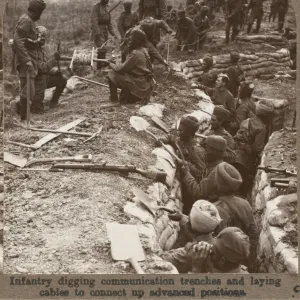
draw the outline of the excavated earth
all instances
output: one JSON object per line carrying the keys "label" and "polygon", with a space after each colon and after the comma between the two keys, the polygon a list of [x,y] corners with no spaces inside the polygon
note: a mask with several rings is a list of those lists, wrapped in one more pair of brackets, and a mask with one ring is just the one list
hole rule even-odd
{"label": "excavated earth", "polygon": [[[4,273],[113,273],[118,274],[135,272],[128,265],[114,262],[110,254],[110,247],[105,226],[106,222],[132,223],[133,219],[123,213],[123,206],[134,197],[130,189],[135,185],[145,191],[152,181],[135,174],[128,177],[110,173],[95,173],[72,170],[59,173],[44,171],[22,171],[11,165],[5,163],[5,186],[6,192],[4,221]],[[33,115],[35,126],[56,129],[78,118],[86,118],[75,130],[80,131],[96,132],[101,124],[104,128],[100,136],[84,144],[84,138],[77,136],[69,136],[73,141],[66,140],[67,136],[62,135],[53,140],[34,152],[28,149],[6,143],[8,139],[32,145],[47,133],[27,131],[12,124],[18,120],[8,102],[14,98],[6,94],[6,128],[4,136],[5,150],[27,158],[72,156],[82,154],[91,154],[96,162],[104,161],[117,164],[132,164],[144,169],[154,164],[156,159],[150,154],[154,147],[154,140],[132,129],[129,122],[130,117],[138,114],[139,105],[131,105],[100,110],[99,106],[109,100],[109,93],[106,88],[89,84],[84,84],[73,92],[62,97],[60,106],[41,115]],[[167,71],[161,66],[155,64],[155,74],[158,85],[155,95],[151,99],[151,103],[159,103],[165,106],[163,120],[170,126],[182,115],[196,109],[198,100],[188,82],[171,74],[167,78]],[[233,51],[276,51],[264,45],[250,45],[246,43],[236,43],[220,47],[225,33],[217,27],[209,39],[213,42],[211,46],[207,45],[200,53],[189,56],[185,53],[178,53],[171,48],[170,60],[178,62],[201,57],[208,51],[213,54],[229,53]],[[267,81],[255,80],[259,96],[282,98],[287,99],[292,107],[296,107],[295,82],[288,79],[273,79]],[[90,73],[86,78],[105,83],[105,78],[103,74]],[[267,33],[273,24],[263,24],[262,32]],[[152,127],[151,131],[160,137],[164,135],[159,129]],[[291,147],[295,147],[294,141],[285,140]],[[36,166],[46,169],[49,165]],[[83,71],[88,74],[88,70]]]}

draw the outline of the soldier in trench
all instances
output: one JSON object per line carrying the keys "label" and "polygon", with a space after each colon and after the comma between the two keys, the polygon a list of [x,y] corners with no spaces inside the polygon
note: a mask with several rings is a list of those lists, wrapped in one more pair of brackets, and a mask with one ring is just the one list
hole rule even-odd
{"label": "soldier in trench", "polygon": [[[38,73],[38,33],[36,29],[35,22],[39,20],[46,6],[45,2],[42,0],[30,0],[28,7],[28,12],[21,16],[14,30],[13,45],[13,61],[12,72],[14,73],[17,71],[19,78],[21,87],[21,91],[19,109],[21,121],[26,120],[26,113],[27,101],[32,101],[35,94],[34,79]],[[30,91],[31,99],[27,100],[27,85],[30,85]],[[32,103],[31,110],[36,110],[34,103]],[[27,72],[30,77],[30,82],[27,81]]]}
{"label": "soldier in trench", "polygon": [[256,168],[260,163],[262,152],[268,140],[269,134],[270,121],[272,120],[273,111],[273,107],[271,103],[267,101],[260,100],[256,106],[256,115],[245,120],[241,123],[238,131],[234,138],[236,145],[236,161],[234,165],[240,173],[243,179],[243,184],[241,184],[239,191],[242,196],[246,197],[252,185],[252,182],[255,174]]}
{"label": "soldier in trench", "polygon": [[[95,45],[97,48],[97,59],[105,59],[107,51],[105,44],[108,40],[108,32],[115,40],[116,36],[111,22],[111,16],[107,8],[109,0],[101,0],[95,4],[92,11],[91,18],[92,39],[94,40]],[[101,69],[103,65],[101,62],[97,62],[97,69]]]}
{"label": "soldier in trench", "polygon": [[[154,87],[153,73],[152,66],[148,52],[145,48],[146,36],[143,31],[136,29],[131,32],[129,40],[129,45],[130,53],[126,60],[123,64],[117,65],[112,63],[108,64],[111,69],[108,73],[108,79],[110,91],[110,101],[115,102],[119,102],[122,104],[141,102],[145,104],[149,101],[151,93]],[[118,96],[117,89],[121,89],[120,99]]]}
{"label": "soldier in trench", "polygon": [[193,246],[202,241],[212,243],[213,239],[212,233],[220,223],[221,220],[217,209],[215,205],[205,200],[198,200],[193,205],[188,216],[178,211],[173,214],[169,214],[169,219],[174,221],[179,222],[180,230],[179,234],[184,237],[181,239],[183,246],[163,253],[162,258],[167,261],[172,263],[177,269],[179,273],[187,273],[192,271],[193,264],[192,259]]}
{"label": "soldier in trench", "polygon": [[221,231],[211,244],[204,241],[202,241],[193,246],[192,259],[192,273],[224,273],[247,274],[249,273],[243,263],[249,257],[250,247],[249,237],[240,229],[236,227],[227,227]]}
{"label": "soldier in trench", "polygon": [[[213,59],[211,55],[205,55],[203,59],[201,70],[204,73],[198,78],[198,82],[199,82],[203,85],[208,87],[213,88],[214,83],[212,79],[212,75],[211,71],[213,64]],[[215,78],[214,82],[217,79]],[[216,75],[214,76],[216,77]]]}

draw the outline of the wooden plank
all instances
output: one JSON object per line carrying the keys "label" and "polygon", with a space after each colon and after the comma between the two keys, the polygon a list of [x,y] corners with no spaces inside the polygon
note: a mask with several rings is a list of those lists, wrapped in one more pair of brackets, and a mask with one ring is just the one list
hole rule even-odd
{"label": "wooden plank", "polygon": [[92,137],[95,133],[80,132],[72,131],[65,131],[50,129],[34,128],[30,128],[32,127],[28,128],[33,131],[42,132],[59,133],[64,134],[75,135],[88,137]]}
{"label": "wooden plank", "polygon": [[[52,140],[62,134],[60,133],[56,134],[52,133],[50,133],[35,143],[33,146],[37,149],[41,147],[48,142]],[[79,124],[85,120],[85,118],[83,119],[77,119],[59,128],[58,130],[63,131],[67,131],[71,129]]]}

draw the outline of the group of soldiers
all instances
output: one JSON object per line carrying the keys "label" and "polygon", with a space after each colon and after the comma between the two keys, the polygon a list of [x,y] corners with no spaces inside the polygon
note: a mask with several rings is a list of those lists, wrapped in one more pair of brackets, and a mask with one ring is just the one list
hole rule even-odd
{"label": "group of soldiers", "polygon": [[[250,260],[254,258],[257,241],[257,231],[251,206],[246,199],[264,148],[269,137],[273,111],[273,107],[269,102],[259,101],[256,105],[251,97],[254,89],[254,84],[245,80],[243,72],[239,64],[240,55],[234,52],[230,54],[231,65],[225,74],[212,73],[213,59],[209,54],[203,57],[202,74],[197,83],[192,84],[191,88],[203,90],[211,99],[215,106],[211,119],[211,129],[200,144],[195,136],[199,128],[199,122],[194,116],[181,117],[177,135],[169,135],[164,142],[173,145],[182,157],[178,162],[178,173],[182,186],[183,213],[178,212],[168,215],[171,220],[180,222],[183,236],[180,240],[182,247],[163,253],[163,257],[174,264],[180,272],[216,272],[247,273],[243,265],[251,267]],[[168,68],[168,64],[157,50],[161,29],[171,35],[174,23],[170,22],[175,18],[178,42],[178,47],[186,46],[187,39],[191,39],[190,27],[201,29],[192,31],[205,40],[206,32],[215,10],[228,7],[226,33],[232,27],[235,36],[237,28],[236,20],[241,14],[242,0],[215,1],[204,3],[194,3],[198,8],[193,20],[187,16],[184,9],[174,15],[174,11],[166,6],[164,0],[140,0],[138,12],[132,11],[132,1],[124,0],[124,10],[117,21],[121,39],[122,64],[105,62],[108,34],[116,38],[107,6],[109,0],[102,0],[93,6],[91,19],[93,39],[98,50],[97,54],[99,59],[98,70],[108,65],[110,69],[107,74],[110,92],[110,101],[123,103],[147,103],[155,85],[152,66],[154,59]],[[56,86],[50,105],[55,106],[67,82],[66,76],[59,66],[60,54],[58,50],[52,57],[47,57],[42,49],[46,38],[46,29],[41,26],[34,26],[46,7],[44,0],[30,0],[27,13],[21,16],[14,32],[13,46],[14,52],[14,68],[19,74],[21,89],[20,101],[17,108],[22,120],[26,120],[27,87],[30,87],[31,108],[33,112],[42,112],[45,88]],[[251,0],[248,8],[252,8],[251,20],[258,19],[254,12],[262,11],[262,0]],[[197,37],[196,47],[201,43]],[[249,20],[248,30],[252,26]],[[121,89],[120,96],[117,89]]]}

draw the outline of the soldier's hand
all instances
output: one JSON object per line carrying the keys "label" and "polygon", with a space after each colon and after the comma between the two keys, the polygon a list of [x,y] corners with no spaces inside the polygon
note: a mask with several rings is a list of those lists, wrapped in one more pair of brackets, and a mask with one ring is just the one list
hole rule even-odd
{"label": "soldier's hand", "polygon": [[54,56],[55,60],[58,61],[61,59],[60,53],[59,52],[55,52],[53,56]]}
{"label": "soldier's hand", "polygon": [[31,61],[27,61],[29,62],[25,62],[27,63],[25,64],[27,72],[30,72],[28,73],[32,74],[34,70],[34,67]]}
{"label": "soldier's hand", "polygon": [[210,254],[212,250],[212,245],[206,242],[202,241],[197,244],[193,246],[192,261],[192,265],[193,273],[201,273],[205,271],[207,272],[211,272],[212,271],[207,269],[212,269],[212,265],[210,259]]}
{"label": "soldier's hand", "polygon": [[168,216],[170,220],[178,222],[181,221],[181,220],[183,216],[183,214],[179,211],[174,212],[176,213],[168,214]]}

